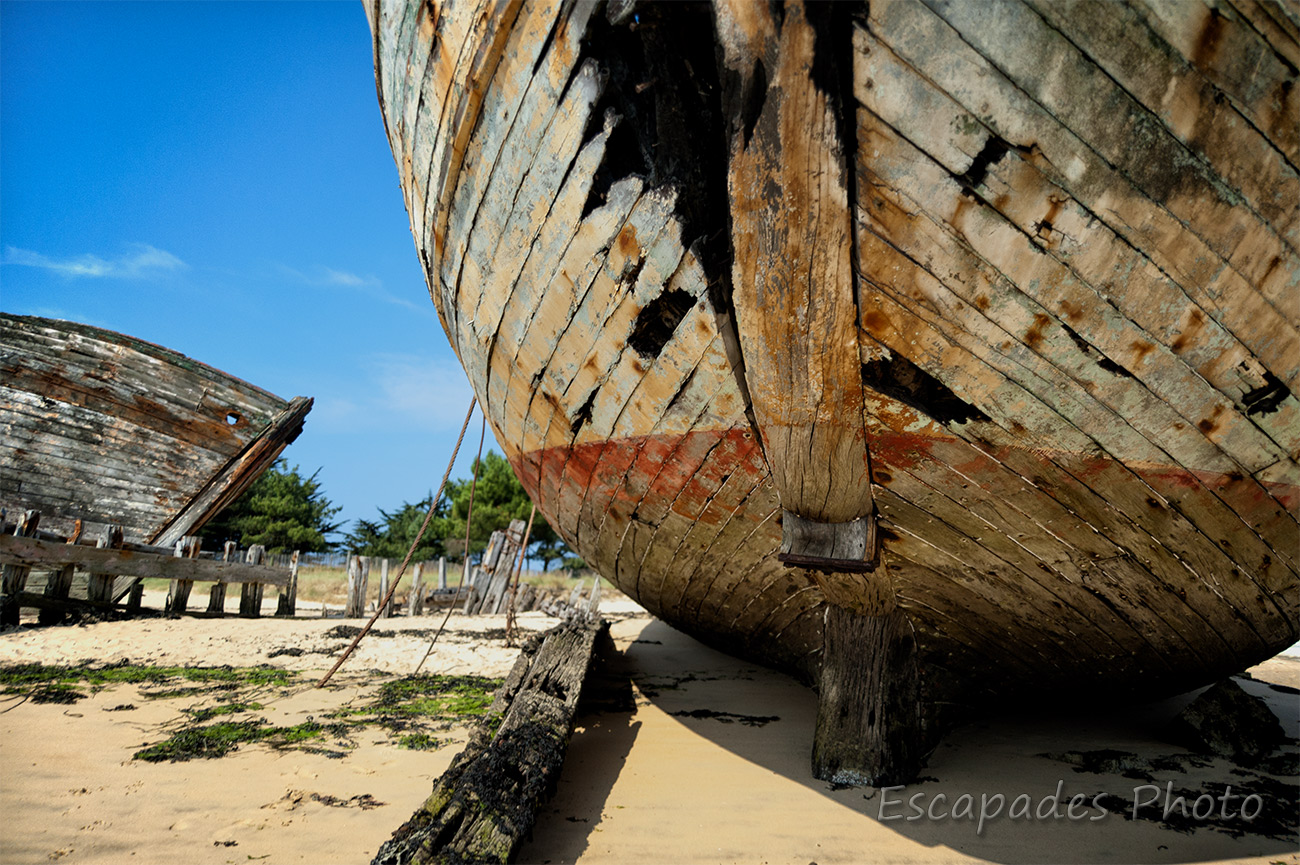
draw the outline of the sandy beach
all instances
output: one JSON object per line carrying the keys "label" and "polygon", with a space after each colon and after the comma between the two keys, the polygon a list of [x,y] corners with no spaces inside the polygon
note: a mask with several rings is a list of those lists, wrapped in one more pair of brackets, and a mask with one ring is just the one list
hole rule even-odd
{"label": "sandy beach", "polygon": [[[1140,707],[986,718],[950,733],[931,757],[920,781],[901,790],[836,789],[811,777],[808,755],[816,712],[815,694],[787,676],[714,652],[622,600],[604,605],[618,652],[592,684],[555,797],[545,805],[519,861],[543,863],[1074,862],[1300,862],[1295,810],[1300,660],[1283,655],[1252,670],[1243,687],[1267,700],[1293,739],[1264,771],[1190,753],[1160,740],[1160,729],[1193,695]],[[314,751],[249,742],[222,758],[152,763],[131,756],[216,699],[212,693],[152,700],[142,684],[112,684],[66,706],[8,696],[0,706],[2,862],[362,863],[416,807],[465,740],[465,726],[444,723],[435,730],[436,750],[405,750],[390,731],[368,726]],[[283,727],[369,703],[383,684],[413,673],[441,617],[383,620],[326,690],[311,687],[347,642],[338,626],[357,627],[362,620],[294,619],[149,619],[52,628],[25,628],[0,636],[0,664],[81,662],[248,667],[264,664],[300,673],[290,684],[257,689],[258,716]],[[503,616],[454,617],[422,672],[501,677],[516,656],[502,641]],[[1163,819],[1165,797],[1221,796],[1227,784],[1237,792],[1208,819]],[[534,612],[519,617],[522,630],[545,631],[555,620]],[[1027,797],[1036,813],[1011,819],[1007,814],[1017,797]],[[1253,792],[1261,813],[1245,821],[1238,809]]]}

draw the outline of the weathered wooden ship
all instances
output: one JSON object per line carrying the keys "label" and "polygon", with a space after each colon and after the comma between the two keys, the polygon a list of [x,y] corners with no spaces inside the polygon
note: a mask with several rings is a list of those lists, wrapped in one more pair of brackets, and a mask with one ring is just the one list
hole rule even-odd
{"label": "weathered wooden ship", "polygon": [[813,767],[820,777],[874,782],[907,777],[952,711],[1019,693],[1120,696],[1186,689],[1243,668],[1298,640],[1300,380],[1300,15],[1295,4],[1247,0],[1046,0],[648,3],[629,0],[368,0],[380,103],[432,299],[501,446],[545,517],[587,561],[657,615],[711,644],[785,668],[818,684],[821,705]]}
{"label": "weathered wooden ship", "polygon": [[287,401],[246,382],[166,348],[97,327],[57,320],[0,313],[0,506],[13,523],[28,509],[40,512],[39,528],[48,535],[96,538],[106,527],[120,526],[125,541],[167,547],[198,530],[249,486],[300,433],[313,401],[302,396]]}

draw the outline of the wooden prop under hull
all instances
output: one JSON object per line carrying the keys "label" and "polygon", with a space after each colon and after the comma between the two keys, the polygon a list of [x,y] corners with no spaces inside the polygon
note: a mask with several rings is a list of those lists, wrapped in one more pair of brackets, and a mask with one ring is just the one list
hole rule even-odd
{"label": "wooden prop under hull", "polygon": [[[660,617],[716,645],[822,682],[823,715],[850,719],[818,771],[874,778],[905,776],[932,738],[938,710],[1025,691],[1113,696],[1185,689],[1241,669],[1294,642],[1300,632],[1300,401],[1300,174],[1297,15],[1271,3],[880,0],[868,3],[417,2],[370,2],[378,93],[431,297],[503,450],[544,516],[586,560]],[[779,557],[868,562],[854,579],[835,563],[787,568]],[[871,702],[902,712],[887,723],[869,719]]]}

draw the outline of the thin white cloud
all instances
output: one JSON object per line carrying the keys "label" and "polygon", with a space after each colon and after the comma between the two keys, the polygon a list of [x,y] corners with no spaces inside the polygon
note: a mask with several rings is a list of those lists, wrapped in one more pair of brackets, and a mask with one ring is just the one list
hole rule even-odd
{"label": "thin white cloud", "polygon": [[186,269],[187,265],[175,255],[147,244],[131,244],[130,251],[115,258],[107,259],[90,253],[68,258],[55,258],[33,251],[10,246],[5,249],[4,264],[41,268],[69,278],[94,278],[139,279],[151,278],[166,273]]}
{"label": "thin white cloud", "polygon": [[317,287],[339,287],[355,290],[375,300],[404,307],[425,316],[433,318],[435,314],[431,303],[417,303],[394,294],[386,289],[380,279],[372,275],[360,275],[350,271],[340,270],[321,265],[301,270],[281,264],[276,266],[280,273],[305,285]]}
{"label": "thin white cloud", "polygon": [[332,429],[354,431],[360,428],[375,429],[396,426],[433,432],[456,431],[472,393],[464,372],[454,360],[444,361],[412,354],[378,354],[370,357],[362,366],[364,375],[356,392],[336,394],[318,399],[312,418],[321,426]]}

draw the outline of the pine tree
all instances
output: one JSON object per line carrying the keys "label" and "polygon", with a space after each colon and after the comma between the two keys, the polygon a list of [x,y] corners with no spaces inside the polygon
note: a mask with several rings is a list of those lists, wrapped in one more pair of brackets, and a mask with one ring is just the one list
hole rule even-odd
{"label": "pine tree", "polygon": [[233,503],[207,524],[199,533],[206,544],[219,546],[230,539],[245,547],[260,543],[271,554],[295,551],[322,552],[334,546],[326,536],[339,530],[340,523],[330,521],[342,508],[333,505],[324,495],[317,477],[320,470],[303,479],[296,464],[291,470],[284,459],[279,459],[266,471]]}

